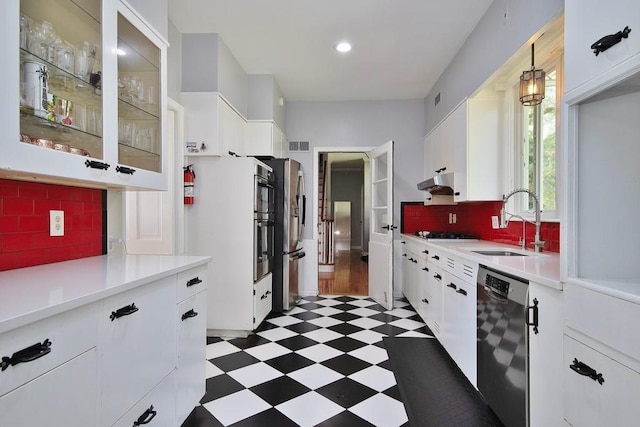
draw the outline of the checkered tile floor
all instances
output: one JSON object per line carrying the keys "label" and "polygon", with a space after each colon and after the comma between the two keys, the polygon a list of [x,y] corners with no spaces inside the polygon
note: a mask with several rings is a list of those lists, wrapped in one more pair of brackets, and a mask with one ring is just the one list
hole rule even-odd
{"label": "checkered tile floor", "polygon": [[386,336],[406,336],[432,338],[432,333],[405,299],[395,301],[393,310],[389,311],[368,298],[342,296],[338,297],[305,297],[298,306],[284,314],[271,314],[252,336],[242,339],[208,338],[206,394],[182,427],[221,426],[379,426],[392,427],[408,425],[408,420],[382,340]]}

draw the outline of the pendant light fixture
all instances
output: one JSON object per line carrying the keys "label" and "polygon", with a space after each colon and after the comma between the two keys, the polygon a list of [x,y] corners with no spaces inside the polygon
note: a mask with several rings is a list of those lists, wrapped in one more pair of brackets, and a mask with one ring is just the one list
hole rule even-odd
{"label": "pendant light fixture", "polygon": [[534,63],[534,45],[532,42],[531,49],[531,69],[524,71],[520,77],[519,98],[523,106],[534,106],[541,103],[545,96],[545,72],[541,69],[536,69]]}

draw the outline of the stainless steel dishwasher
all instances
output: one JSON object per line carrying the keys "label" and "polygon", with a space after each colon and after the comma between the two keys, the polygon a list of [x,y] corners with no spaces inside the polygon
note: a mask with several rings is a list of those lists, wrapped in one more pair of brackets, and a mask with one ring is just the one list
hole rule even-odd
{"label": "stainless steel dishwasher", "polygon": [[507,427],[529,426],[528,404],[528,329],[525,316],[528,298],[528,281],[480,265],[478,273],[477,298],[477,381],[478,389],[491,408]]}

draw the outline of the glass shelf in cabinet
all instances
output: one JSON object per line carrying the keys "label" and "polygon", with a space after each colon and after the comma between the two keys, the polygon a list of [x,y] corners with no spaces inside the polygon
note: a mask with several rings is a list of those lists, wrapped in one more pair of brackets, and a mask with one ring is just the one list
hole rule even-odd
{"label": "glass shelf in cabinet", "polygon": [[102,108],[102,97],[99,89],[94,86],[89,82],[63,69],[28,51],[21,48],[20,53],[21,63],[30,62],[35,62],[40,63],[47,67],[49,92],[61,98],[80,104],[96,108]]}
{"label": "glass shelf in cabinet", "polygon": [[159,120],[160,118],[158,114],[154,112],[153,113],[144,108],[129,101],[119,97],[118,116],[130,120]]}
{"label": "glass shelf in cabinet", "polygon": [[159,158],[160,156],[158,153],[133,146],[125,143],[119,140],[119,152],[121,156],[128,157],[140,157],[155,158]]}

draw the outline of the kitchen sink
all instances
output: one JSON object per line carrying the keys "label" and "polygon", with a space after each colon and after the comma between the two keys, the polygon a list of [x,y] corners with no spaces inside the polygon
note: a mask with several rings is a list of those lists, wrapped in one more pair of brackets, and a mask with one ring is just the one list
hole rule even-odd
{"label": "kitchen sink", "polygon": [[527,254],[505,250],[473,250],[470,252],[472,252],[484,255],[493,256],[528,256]]}

